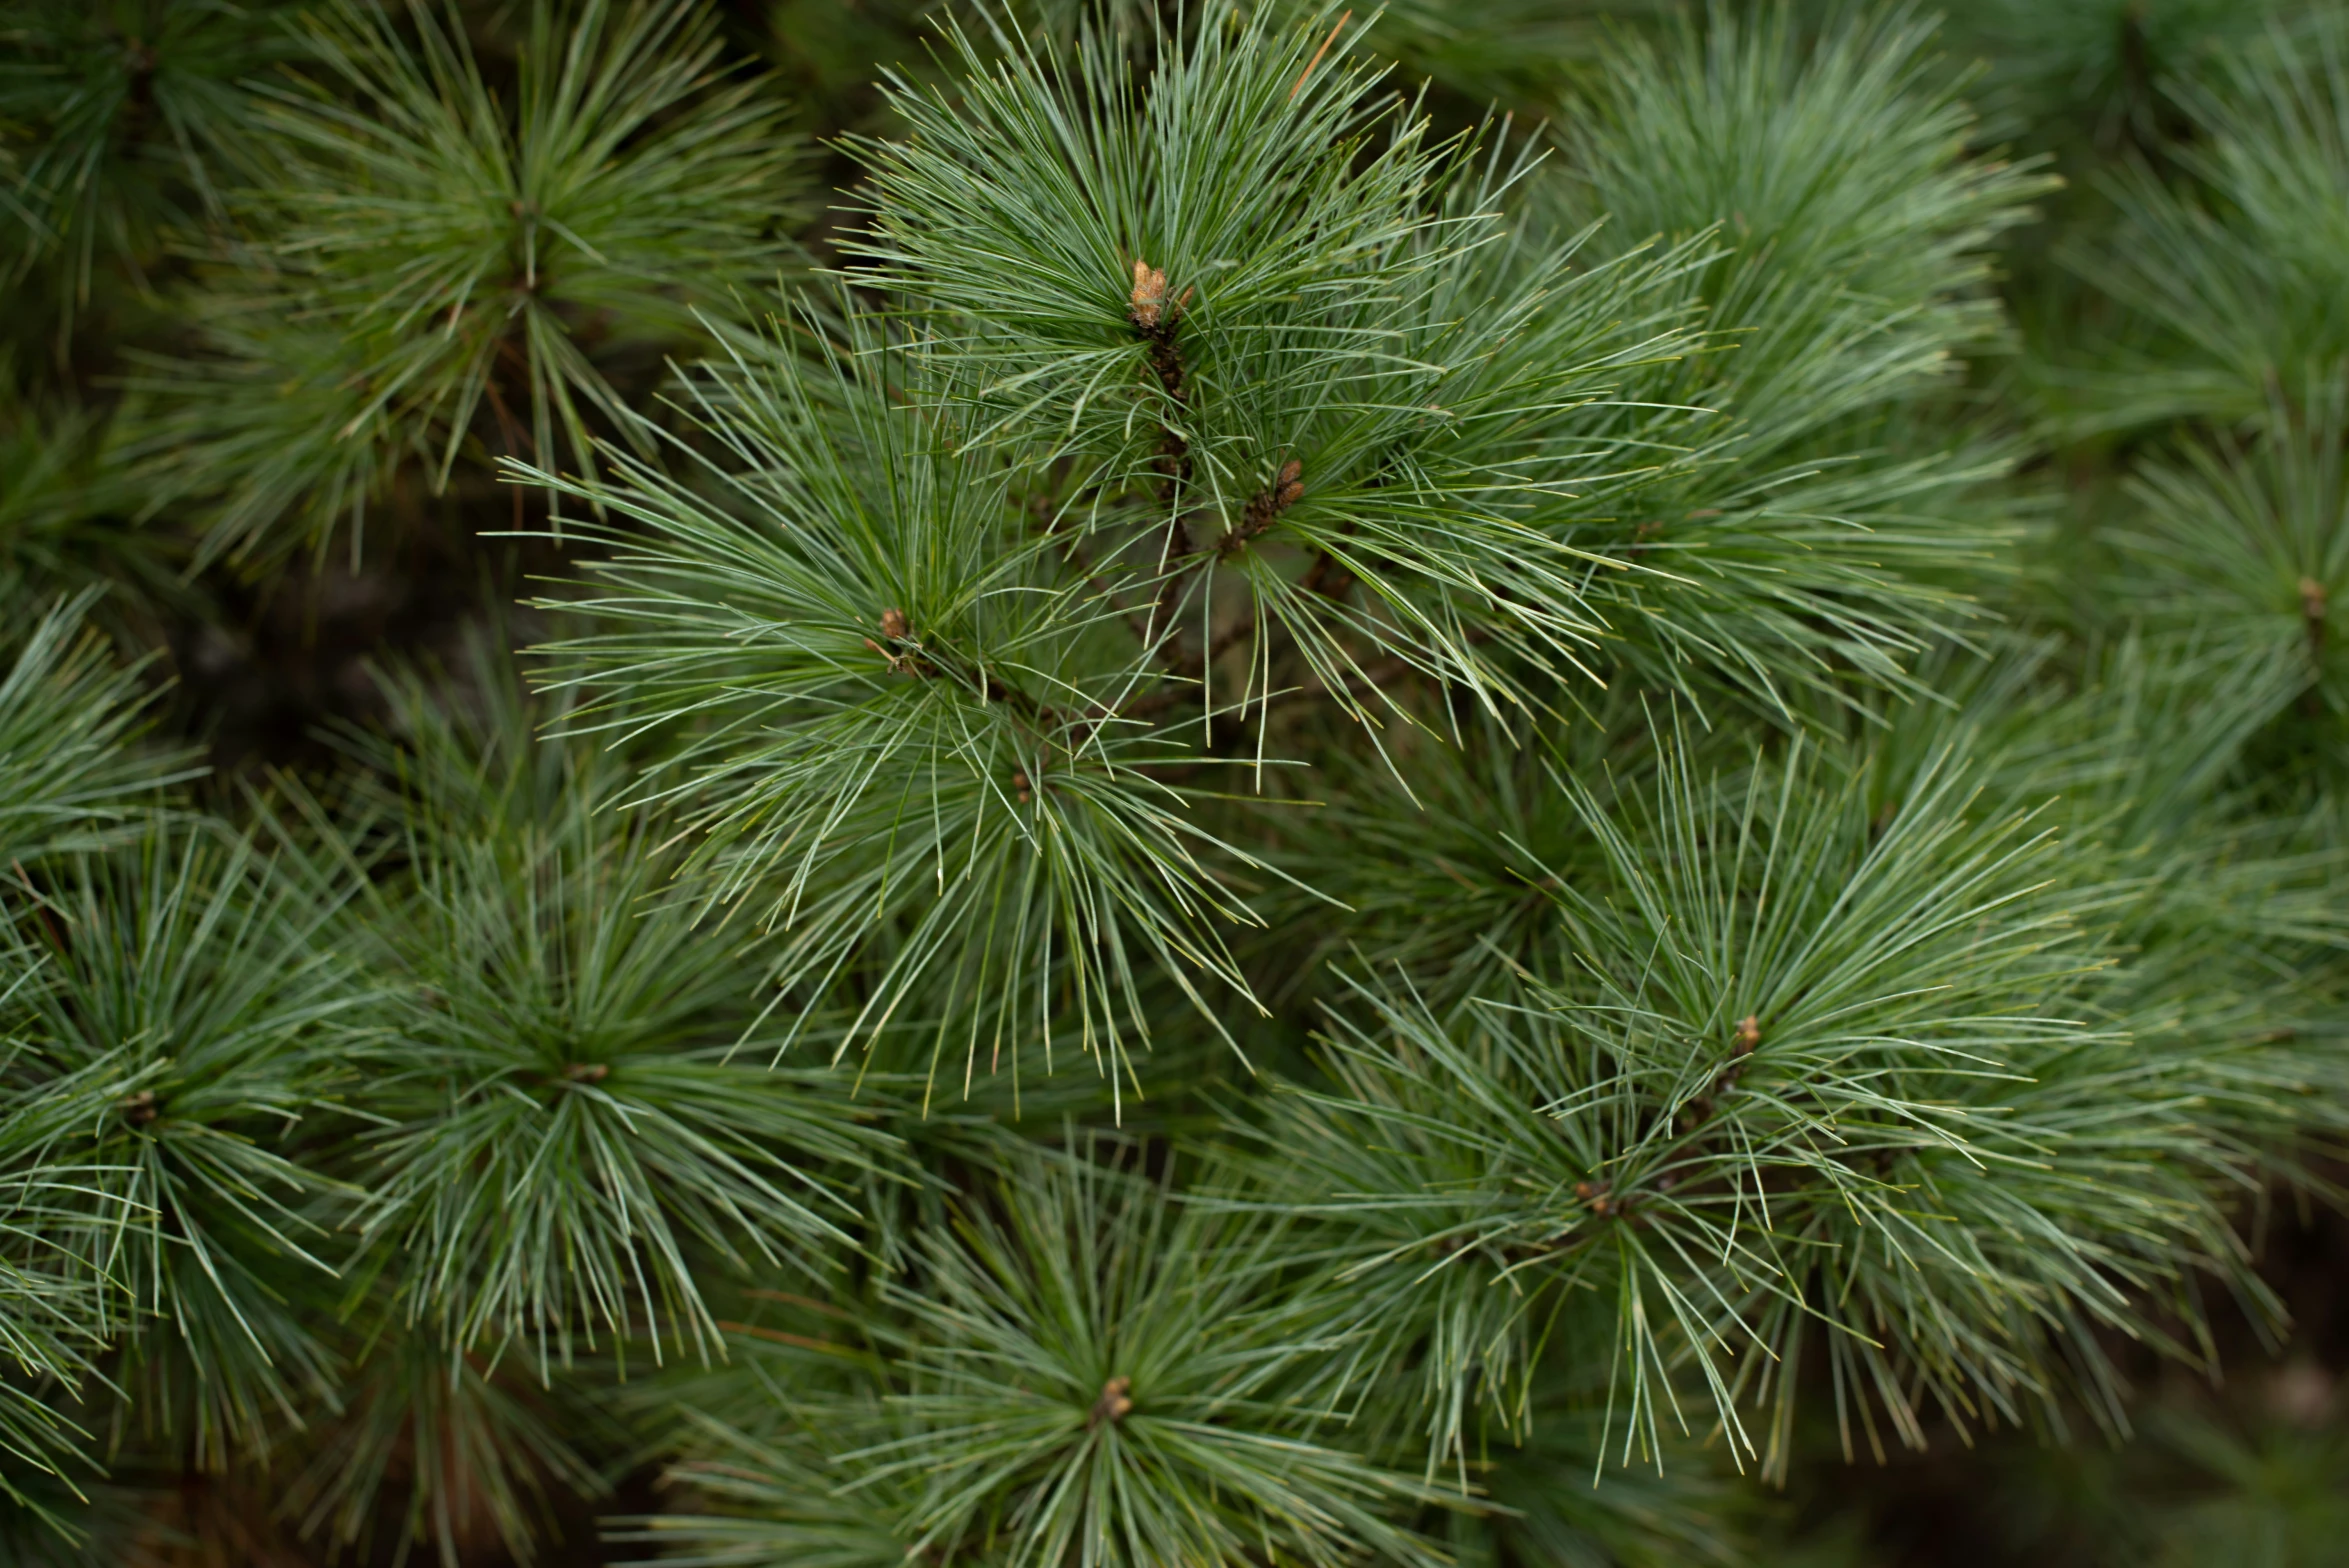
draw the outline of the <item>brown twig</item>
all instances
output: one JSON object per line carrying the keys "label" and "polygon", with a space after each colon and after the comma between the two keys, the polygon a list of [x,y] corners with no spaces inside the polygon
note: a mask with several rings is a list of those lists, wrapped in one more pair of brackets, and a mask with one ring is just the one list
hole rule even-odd
{"label": "brown twig", "polygon": [[[1136,257],[1127,316],[1146,345],[1147,364],[1176,409],[1184,407],[1186,370],[1177,342],[1177,329],[1194,292],[1190,287],[1171,299],[1165,272]],[[1188,569],[1180,565],[1193,553],[1193,544],[1178,505],[1191,474],[1188,443],[1173,422],[1162,419],[1160,451],[1155,461],[1163,479],[1162,497],[1170,513],[1162,544],[1161,567],[1168,572],[1145,627],[1144,643],[1156,644],[1162,624],[1171,624]]]}
{"label": "brown twig", "polygon": [[1270,484],[1255,494],[1245,505],[1240,523],[1228,531],[1217,544],[1217,553],[1226,558],[1269,529],[1277,518],[1296,503],[1303,494],[1302,465],[1297,459],[1290,459],[1279,470]]}

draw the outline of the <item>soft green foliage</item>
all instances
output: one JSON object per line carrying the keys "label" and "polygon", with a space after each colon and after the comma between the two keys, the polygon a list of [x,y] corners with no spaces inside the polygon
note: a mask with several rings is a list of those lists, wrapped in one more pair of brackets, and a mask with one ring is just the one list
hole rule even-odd
{"label": "soft green foliage", "polygon": [[2168,1568],[2250,1550],[2249,1561],[2286,1568],[2320,1563],[2334,1551],[2349,1520],[2341,1484],[2349,1458],[2337,1433],[2299,1429],[2278,1420],[2248,1434],[2206,1419],[2187,1417],[2168,1420],[2157,1434],[2158,1443],[2197,1474],[2186,1493],[2157,1514],[2148,1533],[2159,1542],[2152,1560]]}
{"label": "soft green foliage", "polygon": [[[1272,765],[1275,703],[1317,691],[1364,726],[1424,725],[1395,676],[1457,681],[1501,723],[1566,700],[1643,642],[1769,694],[1787,680],[1822,682],[1834,649],[1890,679],[1948,593],[1885,565],[1906,547],[1946,568],[1963,545],[1933,526],[1871,530],[1845,509],[1971,478],[1980,458],[1906,460],[1813,486],[1837,514],[1790,512],[1786,473],[1741,468],[1747,436],[1703,437],[1704,411],[1618,391],[1690,350],[1711,239],[1594,263],[1583,238],[1507,216],[1527,167],[1469,143],[1430,149],[1424,123],[1373,99],[1339,50],[1237,24],[1207,28],[1138,93],[1107,43],[1088,42],[1070,86],[1020,45],[993,66],[955,34],[972,86],[957,100],[903,86],[894,99],[916,138],[869,147],[875,205],[861,277],[891,294],[907,345],[817,315],[707,377],[695,396],[724,490],[615,456],[618,486],[536,477],[642,524],[598,571],[621,588],[590,601],[612,628],[556,647],[566,680],[701,727],[684,752],[719,904],[778,872],[762,921],[782,929],[777,978],[798,998],[864,953],[887,953],[851,1034],[931,1030],[930,1063],[1018,1060],[1073,1012],[1079,1045],[1118,1072],[1147,1024],[1129,952],[1208,1007],[1187,969],[1244,990],[1221,929],[1260,918],[1227,891],[1235,877],[1268,881],[1255,856],[1203,819],[1206,796],[1159,778],[1232,722],[1255,728],[1254,788]],[[1940,170],[1946,252],[1858,297],[1842,279],[1816,284],[1871,333],[1928,310],[1928,360],[1981,316],[1974,253],[2027,186],[1953,162],[1961,119],[1946,106],[1877,181]],[[1740,504],[1717,538],[1652,545],[1627,515],[1657,492]],[[1820,124],[1840,123],[1855,91],[1891,115],[1911,78],[1896,61],[1890,76],[1804,87]],[[1752,547],[1818,564],[1758,587],[1735,570],[1732,529]],[[1763,289],[1740,318],[1778,312],[1789,291]]]}
{"label": "soft green foliage", "polygon": [[1376,11],[1368,46],[1377,56],[1394,62],[1396,74],[1407,83],[1429,79],[1441,90],[1474,103],[1541,103],[1567,94],[1602,74],[1611,57],[1605,46],[1612,31],[1626,21],[1646,21],[1668,10],[1645,0],[1602,6],[1587,0],[1497,0],[1471,19],[1441,0],[1400,0]]}
{"label": "soft green foliage", "polygon": [[[887,360],[865,342],[854,360],[879,384],[844,380],[837,349],[823,381],[786,351],[738,361],[700,389],[700,407],[729,458],[720,492],[614,457],[628,488],[583,492],[646,526],[597,569],[615,590],[587,601],[613,629],[558,646],[577,684],[628,693],[623,713],[576,721],[608,730],[691,716],[707,727],[679,757],[686,821],[700,833],[719,903],[758,891],[758,925],[785,932],[775,978],[798,1007],[810,1006],[852,957],[880,946],[889,958],[841,1043],[842,1050],[894,1023],[929,1028],[932,1072],[955,1051],[965,1085],[982,1054],[992,1063],[1040,1035],[1048,1071],[1057,1014],[1074,1013],[1074,1044],[1122,1075],[1133,1035],[1147,1031],[1128,952],[1204,967],[1243,985],[1206,917],[1245,915],[1198,862],[1223,848],[1182,812],[1193,792],[1150,776],[1142,765],[1182,759],[1187,749],[1115,714],[1153,676],[1133,661],[1133,635],[1008,503],[996,474],[945,446],[934,426],[903,406]],[[1074,998],[1063,1000],[1053,969],[1072,964]]]}
{"label": "soft green foliage", "polygon": [[2110,191],[2123,219],[2104,244],[2076,251],[2072,265],[2131,312],[2122,366],[2090,378],[2090,400],[2075,421],[2082,430],[2134,428],[2179,417],[2252,424],[2271,413],[2278,390],[2334,375],[2349,346],[2342,260],[2349,230],[2349,20],[2329,10],[2293,35],[2276,26],[2252,47],[2221,56],[2205,82],[2180,82],[2173,87],[2202,136],[2175,155],[2194,183],[2173,185],[2141,165],[2119,178]]}
{"label": "soft green foliage", "polygon": [[2205,68],[2222,50],[2239,49],[2271,24],[2292,22],[2306,9],[2288,0],[2082,0],[2051,6],[2030,0],[1979,0],[1951,13],[1953,52],[1980,57],[1989,75],[1989,94],[2003,111],[2032,121],[2035,143],[2077,135],[2105,154],[2121,149],[2165,152],[2177,129],[2177,109],[2163,91],[2169,79]]}
{"label": "soft green foliage", "polygon": [[73,860],[50,880],[25,927],[10,933],[11,1010],[28,1047],[10,1064],[15,1083],[88,1168],[72,1211],[47,1227],[48,1243],[81,1262],[103,1286],[102,1338],[149,1320],[158,1326],[139,1341],[140,1418],[174,1428],[204,1462],[219,1465],[234,1448],[252,1448],[327,1383],[327,1356],[287,1294],[311,1281],[276,1276],[286,1264],[328,1273],[318,1209],[334,1184],[287,1150],[308,1119],[324,1115],[332,1053],[305,1049],[366,1004],[366,994],[312,938],[324,912],[241,842],[223,843],[204,826],[153,830],[121,856]]}
{"label": "soft green foliage", "polygon": [[[862,1477],[920,1483],[907,1529],[914,1549],[1002,1540],[1010,1562],[1233,1561],[1259,1542],[1283,1558],[1312,1563],[1340,1562],[1365,1546],[1407,1564],[1434,1560],[1429,1550],[1382,1517],[1421,1489],[1344,1448],[1326,1446],[1278,1385],[1300,1347],[1301,1317],[1273,1284],[1291,1241],[1280,1224],[1207,1216],[1113,1170],[1089,1158],[1056,1169],[1041,1161],[1020,1161],[914,1263],[921,1288],[890,1287],[911,1325],[915,1342],[880,1441],[841,1458]],[[1000,1220],[975,1205],[1000,1203]]]}
{"label": "soft green foliage", "polygon": [[2049,882],[2055,844],[2022,810],[1969,816],[1976,780],[1945,754],[1913,775],[1904,798],[1873,804],[1863,766],[1792,761],[1716,785],[1675,747],[1649,798],[1618,795],[1610,811],[1566,788],[1598,850],[1523,959],[1524,988],[1472,1001],[1452,1024],[1407,998],[1377,998],[1378,1029],[1349,1028],[1331,1043],[1339,1090],[1308,1095],[1270,1136],[1330,1182],[1321,1206],[1362,1220],[1341,1268],[1365,1339],[1427,1335],[1426,1399],[1438,1451],[1458,1451],[1471,1384],[1511,1425],[1522,1423],[1528,1344],[1563,1287],[1613,1303],[1618,1400],[1636,1441],[1653,1448],[1679,1360],[1699,1363],[1735,1445],[1754,1453],[1732,1395],[1741,1379],[1790,1399],[1794,1366],[1815,1321],[1854,1402],[1882,1401],[1896,1430],[1914,1439],[1927,1403],[1960,1418],[1977,1398],[2014,1420],[2017,1401],[2062,1381],[2039,1350],[2040,1330],[2131,1311],[2127,1293],[2226,1250],[2187,1173],[2216,1156],[2170,1124],[2173,1098],[2194,1088],[2136,1066],[2126,1037],[2076,1021],[2095,1007],[2081,987],[2096,961],[2069,906],[2101,895]]}
{"label": "soft green foliage", "polygon": [[[2244,1348],[2306,1330],[2272,1239],[2333,1200],[2348,1123],[2347,340],[2335,328],[2349,30],[2338,17],[2174,4],[1979,8],[1951,60],[1919,12],[1793,5],[1068,6],[954,7],[911,37],[911,6],[721,8],[701,0],[351,0],[56,7],[0,23],[7,264],[23,290],[0,433],[0,1562],[565,1562],[591,1546],[697,1565],[1614,1568],[1872,1560],[1871,1504],[1932,1471],[2022,1487],[2017,1436],[2153,1441],[2030,1461],[2034,1501],[1970,1514],[1986,1556],[2061,1513],[2081,1559],[2290,1555],[2330,1527],[2325,1389],[2262,1396]],[[1881,1487],[1839,1467],[1921,1453]]]}
{"label": "soft green foliage", "polygon": [[[121,1316],[114,1283],[88,1244],[103,1232],[119,1238],[140,1218],[139,1199],[120,1185],[127,1172],[78,1137],[73,1103],[115,1077],[116,1067],[59,1060],[38,1021],[53,1002],[57,977],[26,931],[13,926],[0,935],[0,1336],[0,1352],[16,1376],[0,1375],[0,1495],[21,1502],[20,1479],[50,1469],[77,1422],[30,1395],[27,1379],[82,1380]],[[173,757],[135,752],[143,708],[136,672],[113,668],[101,641],[84,626],[88,600],[53,605],[20,637],[0,645],[9,662],[0,678],[0,857],[9,901],[32,893],[27,867],[135,839],[163,788],[185,777]]]}
{"label": "soft green foliage", "polygon": [[652,897],[670,867],[654,846],[665,829],[659,817],[616,807],[626,779],[611,755],[531,736],[506,671],[479,672],[490,712],[474,725],[453,719],[412,684],[398,702],[402,747],[380,760],[399,781],[391,854],[400,869],[369,885],[363,938],[400,984],[364,1054],[367,1192],[352,1217],[370,1273],[397,1264],[404,1317],[434,1324],[457,1350],[528,1344],[543,1377],[549,1357],[636,1333],[708,1350],[715,1326],[696,1286],[690,1250],[709,1249],[739,1266],[847,1244],[848,1205],[823,1181],[822,1164],[870,1159],[881,1145],[855,1107],[837,1103],[824,1076],[770,1069],[772,1048],[742,1036],[751,1020],[731,947]]}
{"label": "soft green foliage", "polygon": [[[1068,466],[1038,498],[1053,523],[1139,574],[1147,642],[1196,633],[1211,648],[1216,577],[1239,578],[1260,657],[1274,633],[1294,642],[1310,677],[1367,718],[1352,688],[1373,656],[1467,683],[1487,702],[1522,703],[1486,642],[1544,666],[1577,669],[1600,629],[1585,599],[1592,552],[1559,537],[1569,519],[1602,510],[1656,459],[1629,438],[1646,420],[1612,396],[1629,368],[1688,348],[1656,292],[1686,257],[1584,269],[1569,236],[1509,236],[1500,207],[1523,169],[1469,141],[1434,147],[1424,119],[1373,96],[1343,40],[1321,61],[1311,33],[1210,26],[1137,97],[1119,57],[1095,41],[1082,54],[1079,83],[1054,83],[1045,61],[1022,52],[991,68],[958,36],[970,79],[962,102],[902,88],[892,99],[915,139],[867,148],[877,207],[860,252],[871,279],[935,325],[956,380],[940,392],[972,406],[970,442],[1010,445],[1029,466]],[[1236,695],[1242,712],[1273,683],[1250,659]]]}
{"label": "soft green foliage", "polygon": [[86,625],[91,599],[85,597],[49,606],[21,636],[0,640],[8,668],[0,678],[0,862],[20,876],[25,862],[106,842],[164,787],[187,776],[180,757],[141,754],[133,745],[147,701],[138,672],[113,666],[102,639]]}
{"label": "soft green foliage", "polygon": [[2349,606],[2349,490],[2342,445],[2349,432],[2349,386],[2332,378],[2314,383],[2297,406],[2279,398],[2250,440],[2195,441],[2170,461],[2142,466],[2132,478],[2143,508],[2138,530],[2120,540],[2153,615],[2274,656],[2297,655],[2313,700],[2336,712],[2349,705],[2340,668],[2339,622]]}
{"label": "soft green foliage", "polygon": [[1917,418],[1913,406],[1946,394],[1956,355],[1988,347],[2001,333],[1987,250],[2050,185],[2031,170],[1970,154],[1975,119],[1952,87],[1934,82],[1928,29],[1898,18],[1854,25],[1809,51],[1781,12],[1745,24],[1720,15],[1701,31],[1689,23],[1671,43],[1628,47],[1569,136],[1573,206],[1606,218],[1616,242],[1706,233],[1711,262],[1690,281],[1711,346],[1642,393],[1715,413],[1703,430],[1706,458],[1642,501],[1633,557],[1651,570],[1622,574],[1615,628],[1635,669],[1686,688],[1694,665],[1779,708],[1795,685],[1831,693],[1845,664],[1894,683],[1920,647],[1977,614],[1969,593],[2001,569],[2013,524],[1968,495],[2006,470],[2012,452],[1946,416]]}
{"label": "soft green foliage", "polygon": [[560,23],[550,5],[535,7],[514,90],[492,90],[457,20],[411,5],[412,38],[376,0],[345,0],[311,24],[305,77],[259,94],[263,193],[203,302],[214,354],[158,366],[147,381],[164,406],[148,442],[156,480],[219,501],[210,547],[267,552],[291,515],[317,544],[346,516],[356,520],[400,462],[419,461],[437,488],[469,446],[596,471],[596,438],[615,435],[644,447],[643,428],[612,378],[642,378],[661,354],[703,339],[695,307],[725,309],[736,291],[767,287],[788,255],[775,226],[789,215],[795,148],[752,81],[725,79],[710,18],[674,0],[587,5]]}
{"label": "soft green foliage", "polygon": [[61,302],[60,329],[70,329],[76,306],[87,305],[101,261],[127,265],[136,275],[157,264],[178,225],[221,213],[223,191],[252,126],[252,108],[236,81],[284,50],[267,0],[28,0],[11,11],[0,75],[0,146],[12,155],[0,161],[0,277],[20,286],[38,265],[52,268]]}
{"label": "soft green foliage", "polygon": [[578,1410],[555,1409],[545,1391],[491,1375],[429,1332],[392,1332],[369,1344],[364,1360],[344,1379],[343,1409],[307,1451],[291,1456],[282,1505],[303,1536],[342,1549],[406,1551],[429,1542],[445,1566],[493,1536],[518,1556],[527,1556],[546,1527],[549,1497],[557,1487],[592,1497],[604,1490],[603,1480],[579,1453],[578,1439],[594,1426]]}
{"label": "soft green foliage", "polygon": [[[1239,1562],[1253,1546],[1302,1564],[1350,1561],[1365,1546],[1401,1564],[1444,1560],[1395,1517],[1442,1494],[1331,1439],[1343,1434],[1294,1399],[1293,1369],[1312,1345],[1309,1325],[1283,1287],[1296,1237],[1278,1220],[1200,1211],[1135,1170],[1121,1146],[1084,1141],[1066,1154],[1008,1153],[1000,1179],[968,1197],[911,1260],[907,1283],[884,1286],[884,1301],[902,1315],[901,1365],[885,1378],[862,1377],[796,1414],[797,1431],[763,1437],[718,1425],[709,1429],[716,1495],[741,1503],[778,1505],[761,1527],[737,1528],[718,1519],[666,1522],[656,1538],[695,1540],[708,1562],[786,1560],[829,1550],[844,1564],[920,1555],[1010,1563]],[[728,1547],[769,1555],[727,1557]]]}
{"label": "soft green foliage", "polygon": [[159,541],[153,533],[120,526],[137,504],[137,495],[119,482],[110,423],[91,410],[19,394],[9,367],[0,362],[0,583],[16,594],[96,587],[111,577],[135,591],[161,579]]}
{"label": "soft green foliage", "polygon": [[[0,1351],[10,1372],[0,1382],[0,1507],[11,1503],[40,1519],[51,1514],[39,1499],[42,1491],[79,1495],[60,1463],[71,1461],[78,1425],[71,1416],[35,1394],[40,1379],[77,1380],[89,1373],[93,1356],[103,1348],[108,1305],[103,1282],[90,1276],[74,1253],[59,1246],[55,1233],[88,1212],[81,1188],[93,1173],[58,1146],[59,1127],[39,1115],[35,1096],[13,1070],[24,1047],[12,1028],[5,1037],[11,1074],[0,1153],[7,1174],[0,1182]],[[26,985],[31,977],[18,972],[11,977],[11,993]]]}
{"label": "soft green foliage", "polygon": [[[1525,1444],[1496,1450],[1485,1484],[1493,1506],[1479,1515],[1457,1514],[1448,1544],[1462,1563],[1520,1563],[1545,1568],[1581,1568],[1594,1563],[1643,1568],[1734,1563],[1751,1559],[1744,1540],[1750,1511],[1728,1479],[1705,1464],[1693,1445],[1677,1448],[1667,1468],[1608,1468],[1611,1432],[1591,1372],[1604,1370],[1603,1350],[1577,1346],[1578,1354],[1553,1356],[1534,1390],[1532,1432]],[[1592,1479],[1605,1470],[1603,1485]]]}
{"label": "soft green foliage", "polygon": [[[1787,362],[1832,359],[1855,334],[1908,340],[1910,360],[1998,333],[2000,309],[1982,287],[1991,276],[1990,245],[2029,214],[2021,204],[2049,188],[2048,181],[2006,162],[1981,158],[1972,144],[1975,116],[1938,68],[1930,27],[1895,16],[1842,29],[1832,39],[1807,49],[1783,13],[1748,23],[1720,15],[1701,28],[1691,20],[1665,43],[1633,44],[1616,64],[1576,146],[1573,172],[1623,240],[1721,226],[1721,259],[1705,276],[1707,303],[1738,330],[1767,322],[1776,329],[1729,360],[1740,383],[1765,385],[1793,374]],[[1802,402],[1803,411],[1841,415],[1863,400]]]}

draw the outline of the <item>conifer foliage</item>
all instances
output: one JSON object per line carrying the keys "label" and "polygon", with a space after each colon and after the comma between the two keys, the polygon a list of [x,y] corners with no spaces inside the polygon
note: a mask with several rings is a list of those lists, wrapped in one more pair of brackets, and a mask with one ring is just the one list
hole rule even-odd
{"label": "conifer foliage", "polygon": [[[1952,30],[1911,9],[1493,7],[945,7],[925,19],[776,8],[786,99],[743,18],[693,0],[211,2],[27,7],[0,68],[0,254],[21,294],[0,415],[0,1562],[1511,1565],[1878,1560],[1785,1505],[1826,1468],[1973,1443],[2126,1441],[2157,1366],[2215,1375],[2295,1330],[2259,1244],[2276,1204],[2329,1202],[2349,1091],[2342,1033],[2349,363],[2336,281],[2349,209],[2349,22],[2287,9],[2251,28],[2185,3],[2087,24],[1999,6]],[[2240,1481],[2252,1450],[2165,1413],[2168,1449]],[[2195,1540],[2299,1525],[2246,1502],[2193,1514]],[[295,722],[256,729],[232,698],[276,680]]]}

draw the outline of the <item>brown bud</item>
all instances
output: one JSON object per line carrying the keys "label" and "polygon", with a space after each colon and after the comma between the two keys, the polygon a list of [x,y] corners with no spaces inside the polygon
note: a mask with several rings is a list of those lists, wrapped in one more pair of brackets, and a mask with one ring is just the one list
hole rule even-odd
{"label": "brown bud", "polygon": [[884,610],[880,618],[880,627],[885,637],[892,639],[901,639],[908,635],[909,623],[905,613],[902,609],[893,607]]}
{"label": "brown bud", "polygon": [[563,1077],[570,1082],[599,1083],[608,1076],[610,1069],[607,1063],[571,1063],[564,1068]]}
{"label": "brown bud", "polygon": [[1758,1046],[1761,1036],[1758,1016],[1749,1014],[1739,1022],[1734,1039],[1735,1052],[1741,1056],[1749,1054]]}
{"label": "brown bud", "polygon": [[1104,1384],[1088,1416],[1088,1427],[1096,1427],[1105,1421],[1114,1424],[1133,1409],[1133,1401],[1130,1396],[1131,1378],[1121,1375],[1109,1378]]}
{"label": "brown bud", "polygon": [[1302,468],[1300,460],[1292,459],[1283,465],[1276,476],[1273,488],[1274,505],[1276,510],[1284,510],[1293,505],[1301,497],[1303,490],[1301,479]]}
{"label": "brown bud", "polygon": [[[1137,258],[1134,263],[1134,281],[1130,296],[1132,321],[1146,331],[1157,329],[1166,313],[1167,278],[1163,270],[1150,267],[1144,259]],[[1183,299],[1190,298],[1187,289]]]}
{"label": "brown bud", "polygon": [[145,1125],[154,1121],[158,1117],[157,1098],[151,1090],[140,1090],[128,1097],[121,1103],[127,1119],[135,1125]]}

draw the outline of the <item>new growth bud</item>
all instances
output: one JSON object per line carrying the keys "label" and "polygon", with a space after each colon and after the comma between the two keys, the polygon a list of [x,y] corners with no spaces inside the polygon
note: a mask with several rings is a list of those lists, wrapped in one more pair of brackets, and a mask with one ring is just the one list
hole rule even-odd
{"label": "new growth bud", "polygon": [[1187,287],[1178,298],[1168,299],[1168,280],[1163,269],[1150,267],[1145,260],[1137,258],[1134,263],[1129,315],[1134,324],[1146,333],[1153,333],[1172,328],[1195,292]]}
{"label": "new growth bud", "polygon": [[1115,1424],[1134,1408],[1130,1395],[1131,1379],[1122,1375],[1112,1377],[1105,1382],[1089,1414],[1087,1423],[1089,1430],[1105,1423]]}

